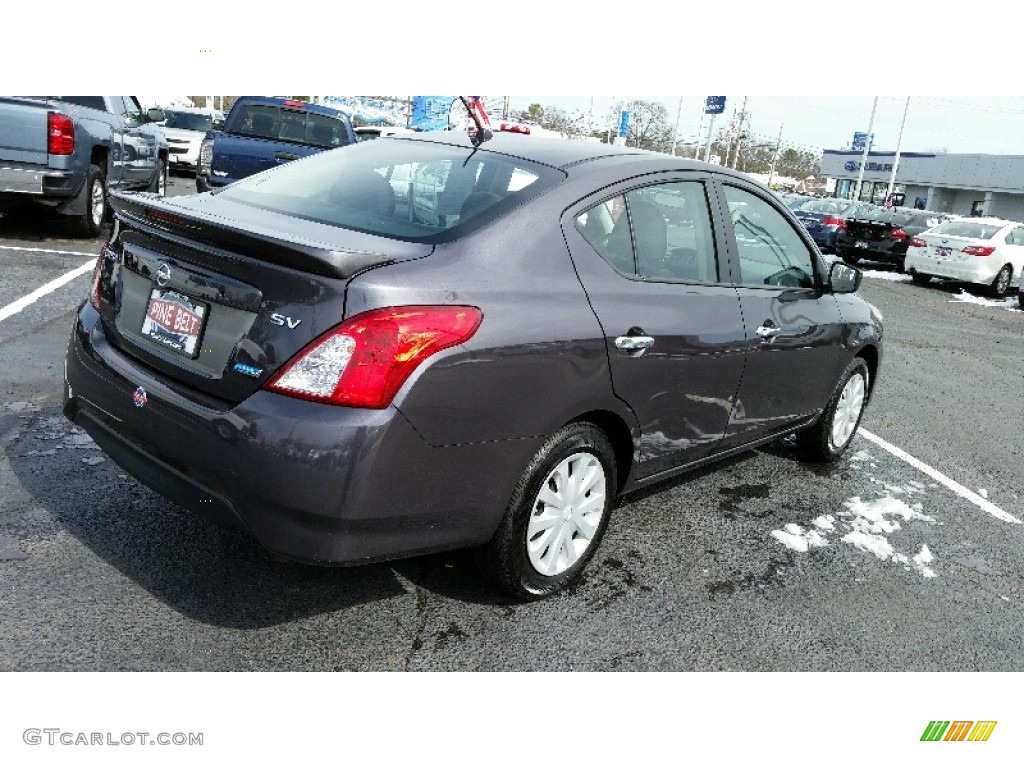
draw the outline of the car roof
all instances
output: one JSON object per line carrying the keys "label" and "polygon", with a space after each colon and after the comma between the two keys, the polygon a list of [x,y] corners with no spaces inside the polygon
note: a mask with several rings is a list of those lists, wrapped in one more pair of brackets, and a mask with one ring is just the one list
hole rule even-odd
{"label": "car roof", "polygon": [[996,217],[958,217],[954,220],[958,222],[963,222],[994,225],[1005,226],[1024,226],[1021,222],[1012,221]]}
{"label": "car roof", "polygon": [[[752,182],[749,176],[722,166],[641,149],[588,141],[535,136],[505,132],[496,132],[493,137],[480,145],[478,149],[512,155],[567,171],[573,167],[596,161],[633,159],[663,170],[695,170],[706,171],[710,169],[743,181]],[[460,131],[432,131],[412,134],[392,136],[388,140],[403,141],[427,141],[463,147],[472,147],[472,143],[467,133]]]}

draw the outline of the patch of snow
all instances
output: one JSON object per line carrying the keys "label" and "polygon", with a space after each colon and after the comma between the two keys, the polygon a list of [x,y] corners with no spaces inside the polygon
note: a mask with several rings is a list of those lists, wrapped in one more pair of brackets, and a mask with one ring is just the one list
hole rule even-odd
{"label": "patch of snow", "polygon": [[850,461],[856,462],[867,461],[871,459],[871,455],[869,451],[861,449],[863,450],[858,451],[850,456]]}
{"label": "patch of snow", "polygon": [[982,488],[978,491],[983,498],[987,499],[988,497],[988,493],[986,489]]}
{"label": "patch of snow", "polygon": [[950,302],[968,303],[982,306],[1006,309],[1013,312],[1022,312],[1017,307],[1018,301],[1015,296],[1001,299],[988,299],[968,293],[965,289],[961,289],[960,293],[951,298]]}
{"label": "patch of snow", "polygon": [[935,572],[926,565],[934,559],[927,545],[923,543],[920,553],[913,558],[916,569],[926,578],[936,578]]}
{"label": "patch of snow", "polygon": [[[873,555],[879,559],[903,565],[906,570],[915,570],[926,578],[933,578],[937,575],[928,565],[934,559],[927,545],[922,545],[920,552],[912,558],[896,551],[887,535],[902,529],[901,522],[916,521],[937,524],[936,520],[923,512],[923,506],[918,502],[912,506],[892,495],[886,495],[872,501],[864,501],[858,495],[845,501],[837,519],[834,515],[821,515],[811,522],[812,527],[806,531],[797,523],[788,523],[783,529],[771,531],[771,536],[785,546],[798,552],[807,552],[810,548],[827,546],[829,542],[820,534],[819,530],[838,533],[841,528],[845,533],[840,540],[859,550]],[[922,493],[921,489],[909,486],[888,489],[908,493]]]}
{"label": "patch of snow", "polygon": [[862,270],[864,277],[874,279],[884,280],[892,282],[911,282],[912,278],[910,275],[897,272],[870,270]]}
{"label": "patch of snow", "polygon": [[815,519],[812,523],[816,528],[827,531],[835,531],[834,518],[832,515],[823,515]]}
{"label": "patch of snow", "polygon": [[827,547],[828,541],[815,530],[809,530],[805,532],[802,527],[794,523],[788,523],[783,530],[773,530],[770,535],[788,548],[800,552],[807,552],[810,547]]}
{"label": "patch of snow", "polygon": [[92,466],[94,466],[104,462],[106,458],[99,456],[95,456],[93,457],[83,458],[82,463]]}

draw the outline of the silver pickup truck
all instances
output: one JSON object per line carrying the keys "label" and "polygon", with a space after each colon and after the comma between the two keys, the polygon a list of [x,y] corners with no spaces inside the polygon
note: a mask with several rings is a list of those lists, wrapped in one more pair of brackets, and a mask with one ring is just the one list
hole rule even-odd
{"label": "silver pickup truck", "polygon": [[107,194],[112,191],[148,191],[164,195],[168,164],[168,143],[160,128],[153,124],[165,118],[160,110],[144,111],[135,96],[62,96],[0,97],[0,209],[8,209],[25,200],[51,207],[67,217],[72,233],[84,237],[98,237],[107,211]]}

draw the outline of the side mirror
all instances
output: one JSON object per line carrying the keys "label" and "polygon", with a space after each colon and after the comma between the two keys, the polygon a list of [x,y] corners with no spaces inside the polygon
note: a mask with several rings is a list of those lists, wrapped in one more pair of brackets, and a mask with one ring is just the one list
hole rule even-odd
{"label": "side mirror", "polygon": [[829,270],[829,276],[828,281],[830,290],[834,293],[855,293],[859,288],[863,278],[863,273],[858,269],[842,262],[837,261],[832,264]]}
{"label": "side mirror", "polygon": [[163,110],[156,108],[152,108],[147,111],[147,117],[150,122],[161,122],[166,120],[166,116]]}
{"label": "side mirror", "polygon": [[212,122],[212,130],[216,131],[223,130],[226,121],[222,118],[219,119],[214,119]]}

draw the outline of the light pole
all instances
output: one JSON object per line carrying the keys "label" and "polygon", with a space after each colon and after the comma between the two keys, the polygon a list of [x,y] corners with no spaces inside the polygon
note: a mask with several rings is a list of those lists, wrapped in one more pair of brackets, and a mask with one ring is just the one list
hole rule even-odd
{"label": "light pole", "polygon": [[898,137],[896,152],[887,191],[886,200],[892,195],[897,171],[899,165],[903,133],[909,112],[911,98],[909,95],[906,102],[905,109]]}
{"label": "light pole", "polygon": [[855,188],[853,199],[859,203],[866,162],[872,141],[873,120],[875,116],[878,100],[877,96],[874,98],[868,130],[865,140],[865,145],[862,154],[861,163]]}

